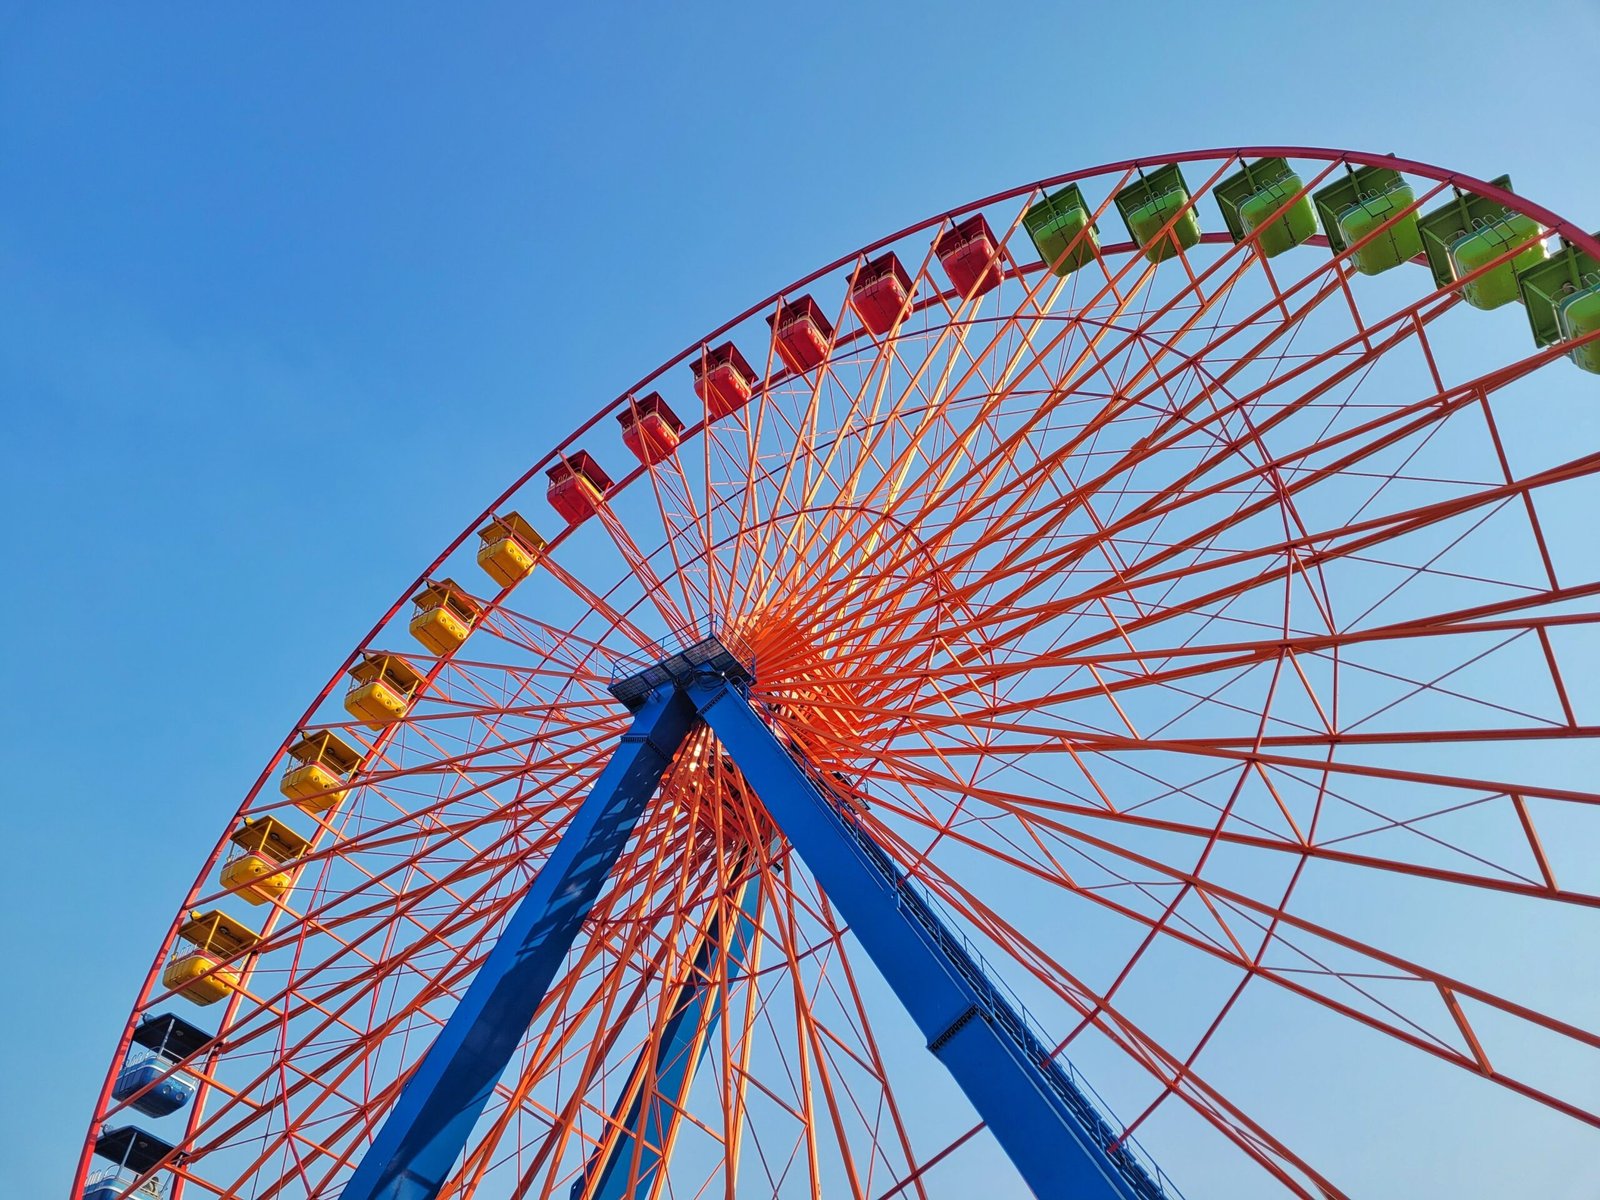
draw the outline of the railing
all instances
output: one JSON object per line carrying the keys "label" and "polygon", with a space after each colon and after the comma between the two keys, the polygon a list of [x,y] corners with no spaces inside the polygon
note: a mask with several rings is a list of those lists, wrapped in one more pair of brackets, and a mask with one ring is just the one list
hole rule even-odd
{"label": "railing", "polygon": [[749,672],[754,672],[754,658],[748,644],[741,636],[721,622],[711,619],[702,627],[688,627],[655,642],[653,646],[613,660],[611,678],[613,683],[639,674],[667,659],[684,655],[708,642],[715,642]]}
{"label": "railing", "polygon": [[651,692],[670,683],[686,685],[696,678],[711,675],[721,677],[742,691],[753,677],[754,656],[742,637],[712,622],[703,633],[696,629],[684,630],[656,644],[651,650],[636,652],[613,662],[609,691],[631,709],[637,708]]}
{"label": "railing", "polygon": [[135,1045],[131,1046],[118,1074],[142,1067],[153,1061],[159,1062],[163,1067],[169,1067],[177,1064],[151,1048]]}
{"label": "railing", "polygon": [[98,1189],[109,1193],[113,1187],[117,1194],[124,1194],[131,1199],[137,1197],[143,1200],[153,1200],[164,1195],[160,1178],[152,1177],[134,1187],[134,1182],[138,1177],[137,1172],[115,1165],[94,1169],[85,1182],[84,1195],[89,1195]]}

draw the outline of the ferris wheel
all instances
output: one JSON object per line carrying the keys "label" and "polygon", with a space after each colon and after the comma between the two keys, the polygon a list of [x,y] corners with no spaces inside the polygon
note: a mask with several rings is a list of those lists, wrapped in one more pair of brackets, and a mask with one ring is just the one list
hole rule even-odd
{"label": "ferris wheel", "polygon": [[[1376,154],[1268,146],[1132,159],[1014,188],[933,217],[842,257],[728,321],[591,413],[437,554],[317,694],[239,805],[156,949],[89,1123],[74,1198],[929,1196],[974,1192],[1060,1196],[1347,1195],[1333,1136],[1430,1138],[1429,1119],[1477,1138],[1503,1118],[1565,1136],[1600,1126],[1600,1014],[1573,1001],[1548,951],[1594,946],[1600,590],[1600,451],[1587,416],[1600,386],[1600,240],[1494,182]],[[1327,1097],[1360,1075],[1377,1093],[1367,1109],[1330,1118]]]}

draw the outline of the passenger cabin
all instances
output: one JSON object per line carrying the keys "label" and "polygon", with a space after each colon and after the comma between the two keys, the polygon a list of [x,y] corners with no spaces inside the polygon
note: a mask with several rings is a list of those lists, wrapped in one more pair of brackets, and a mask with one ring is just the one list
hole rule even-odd
{"label": "passenger cabin", "polygon": [[722,419],[744,407],[752,397],[757,377],[753,369],[735,345],[730,341],[711,349],[703,348],[699,357],[691,363],[695,391],[705,405],[708,420]]}
{"label": "passenger cabin", "polygon": [[378,730],[407,716],[414,695],[421,685],[422,677],[405,659],[397,655],[368,653],[349,673],[350,683],[343,704],[349,713],[366,724],[369,729]]}
{"label": "passenger cabin", "polygon": [[112,1164],[92,1173],[82,1195],[83,1200],[115,1200],[124,1195],[145,1200],[154,1200],[162,1195],[160,1180],[150,1174],[175,1151],[173,1145],[133,1125],[101,1131],[95,1142],[94,1154]]}
{"label": "passenger cabin", "polygon": [[330,729],[307,734],[289,748],[290,763],[280,781],[280,791],[305,812],[315,814],[333,808],[348,794],[344,785],[362,763],[362,756]]}
{"label": "passenger cabin", "polygon": [[[1544,261],[1547,255],[1540,226],[1533,219],[1510,210],[1496,200],[1458,191],[1443,206],[1421,217],[1417,223],[1422,245],[1437,286],[1444,289],[1482,269],[1482,273],[1460,285],[1462,298],[1475,307],[1490,310],[1521,299],[1516,275]],[[1492,181],[1495,186],[1511,191],[1510,176],[1501,176]]]}
{"label": "passenger cabin", "polygon": [[934,251],[956,291],[965,299],[969,300],[993,290],[1000,285],[1002,279],[999,243],[983,214],[977,213],[943,231],[935,241]]}
{"label": "passenger cabin", "polygon": [[1254,234],[1256,248],[1265,257],[1274,257],[1309,240],[1318,231],[1315,210],[1304,183],[1284,158],[1274,157],[1244,163],[1239,171],[1216,184],[1213,193],[1233,241],[1237,244]]}
{"label": "passenger cabin", "polygon": [[1424,255],[1415,207],[1415,193],[1399,172],[1389,168],[1368,166],[1346,170],[1347,174],[1315,192],[1313,199],[1331,248],[1336,255],[1348,254],[1352,263],[1361,274],[1376,275]]}
{"label": "passenger cabin", "polygon": [[476,557],[479,566],[503,588],[513,587],[533,571],[546,546],[545,540],[515,511],[494,518],[477,532],[481,543]]}
{"label": "passenger cabin", "polygon": [[654,465],[672,456],[681,443],[684,423],[666,403],[659,392],[651,392],[641,398],[629,395],[626,406],[616,415],[624,444],[644,466]]}
{"label": "passenger cabin", "polygon": [[245,817],[241,826],[229,836],[238,850],[224,865],[221,875],[221,883],[252,905],[282,900],[291,889],[295,862],[304,856],[311,843],[293,829],[272,817]]}
{"label": "passenger cabin", "polygon": [[451,578],[429,582],[411,598],[416,609],[408,625],[411,634],[425,647],[437,655],[448,655],[460,647],[466,640],[481,611],[480,605]]}
{"label": "passenger cabin", "polygon": [[1175,163],[1162,166],[1128,184],[1115,195],[1114,201],[1132,237],[1150,262],[1157,263],[1167,260],[1198,244],[1201,236],[1198,218],[1179,166]]}
{"label": "passenger cabin", "polygon": [[834,337],[834,328],[810,294],[793,299],[781,299],[775,312],[765,319],[773,330],[775,347],[779,356],[789,369],[800,375],[818,368],[826,360]]}
{"label": "passenger cabin", "polygon": [[874,334],[881,336],[888,335],[909,312],[913,287],[910,275],[893,252],[889,252],[871,260],[858,269],[851,286],[849,296],[850,304],[863,325]]}
{"label": "passenger cabin", "polygon": [[1038,200],[1026,210],[1023,220],[1024,227],[1046,267],[1058,276],[1065,277],[1094,259],[1099,250],[1098,228],[1077,184],[1071,184]]}
{"label": "passenger cabin", "polygon": [[547,498],[552,507],[572,526],[584,521],[600,507],[613,482],[588,452],[579,450],[563,458],[561,462],[547,471]]}
{"label": "passenger cabin", "polygon": [[112,1097],[146,1115],[158,1117],[169,1115],[185,1106],[193,1097],[196,1087],[189,1077],[177,1073],[179,1064],[191,1058],[211,1040],[211,1035],[171,1013],[145,1016],[134,1029],[129,1053],[113,1084]]}
{"label": "passenger cabin", "polygon": [[163,970],[162,984],[197,1005],[209,1005],[241,987],[241,979],[237,970],[227,964],[252,947],[258,939],[257,933],[219,909],[203,912],[193,911],[178,931],[178,939],[189,943],[190,949],[177,948]]}
{"label": "passenger cabin", "polygon": [[[1561,249],[1546,261],[1522,272],[1518,278],[1520,292],[1536,342],[1540,346],[1581,340],[1600,331],[1600,261],[1563,238]],[[1568,348],[1567,357],[1585,371],[1600,373],[1600,336]]]}

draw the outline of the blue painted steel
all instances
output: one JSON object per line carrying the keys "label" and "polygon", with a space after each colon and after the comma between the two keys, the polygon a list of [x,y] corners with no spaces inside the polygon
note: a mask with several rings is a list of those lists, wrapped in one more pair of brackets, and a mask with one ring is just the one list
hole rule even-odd
{"label": "blue painted steel", "polygon": [[89,1182],[82,1194],[82,1200],[121,1200],[126,1194],[138,1199],[145,1195],[159,1196],[159,1193],[148,1185],[135,1189],[133,1185],[137,1177],[131,1174],[119,1174]]}
{"label": "blue painted steel", "polygon": [[952,1074],[1037,1197],[1065,1200],[1160,1200],[1161,1187],[1123,1147],[1107,1152],[1116,1134],[1015,1009],[997,990],[972,955],[825,783],[781,743],[744,695],[719,680],[690,684],[689,693],[727,751],[923,1033],[931,1050]]}
{"label": "blue painted steel", "polygon": [[341,1195],[342,1200],[433,1200],[448,1177],[473,1128],[638,819],[695,716],[682,690],[667,686],[641,699],[629,730],[501,934],[462,999],[417,1068]]}
{"label": "blue painted steel", "polygon": [[189,1079],[177,1074],[168,1074],[176,1064],[160,1056],[148,1055],[142,1059],[125,1063],[113,1084],[113,1097],[120,1101],[129,1101],[132,1108],[151,1116],[166,1116],[181,1109],[194,1096],[195,1086]]}
{"label": "blue painted steel", "polygon": [[[749,670],[712,637],[639,673],[631,673],[612,689],[636,712],[633,724],[400,1098],[342,1194],[342,1200],[434,1200],[640,815],[697,714],[706,720],[916,1023],[1036,1195],[1052,1200],[1163,1200],[1166,1193],[1125,1148],[1110,1149],[1116,1133],[1014,1007],[1002,996],[974,955],[860,824],[852,809],[801,758],[781,743],[744,693]],[[592,1193],[610,1200],[623,1195],[638,1154],[637,1180],[662,1169],[671,1129],[705,1040],[699,1033],[720,1015],[720,989],[698,987],[692,978],[680,992],[656,1057],[635,1065],[654,1074],[664,1104],[631,1105],[623,1134],[584,1172]],[[749,888],[726,953],[741,962],[753,933]],[[722,938],[709,933],[699,955],[721,953]]]}
{"label": "blue painted steel", "polygon": [[713,917],[703,935],[689,979],[677,991],[657,1045],[642,1052],[611,1120],[622,1132],[600,1145],[570,1192],[571,1200],[622,1200],[626,1197],[650,1197],[670,1151],[672,1134],[700,1059],[704,1056],[721,1015],[723,989],[719,982],[719,962],[725,955],[728,984],[741,977],[753,940],[761,884],[753,878],[742,888],[738,919],[731,936],[725,938],[719,917]]}

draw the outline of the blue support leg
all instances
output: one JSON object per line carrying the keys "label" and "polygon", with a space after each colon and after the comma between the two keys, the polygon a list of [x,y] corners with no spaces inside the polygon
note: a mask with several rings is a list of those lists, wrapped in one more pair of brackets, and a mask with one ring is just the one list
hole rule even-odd
{"label": "blue support leg", "polygon": [[534,880],[454,1012],[422,1060],[340,1197],[344,1200],[434,1200],[448,1176],[632,830],[696,714],[680,689],[668,686],[650,693],[636,708],[632,724],[558,844]]}
{"label": "blue support leg", "polygon": [[[691,724],[704,717],[922,1031],[930,1049],[955,1078],[1035,1194],[1048,1200],[1163,1200],[1166,1192],[1124,1148],[1116,1145],[1113,1129],[984,971],[984,966],[862,826],[853,811],[804,760],[784,747],[745,695],[750,669],[713,635],[613,684],[612,692],[636,713],[632,725],[443,1030],[406,1085],[388,1119],[342,1193],[342,1200],[435,1200],[646,803]],[[626,1132],[592,1160],[584,1175],[612,1193],[649,1173],[659,1184],[675,1121],[710,1027],[720,1016],[720,989],[692,984],[676,996],[667,1034],[636,1066],[634,1096],[658,1094],[662,1102],[633,1105],[620,1123]],[[750,884],[738,925],[727,942],[728,972],[736,972],[754,934]],[[723,946],[720,930],[700,950]],[[657,1086],[637,1076],[651,1071]]]}
{"label": "blue support leg", "polygon": [[618,1132],[602,1142],[571,1191],[571,1200],[622,1200],[626,1197],[650,1197],[660,1183],[675,1127],[695,1072],[721,1016],[722,988],[717,981],[724,964],[729,986],[743,974],[753,940],[760,884],[754,877],[741,890],[738,916],[731,935],[725,935],[721,921],[714,916],[702,936],[689,979],[677,989],[660,1040],[642,1051],[612,1119]]}
{"label": "blue support leg", "polygon": [[691,697],[777,825],[782,830],[927,1039],[928,1046],[955,1079],[1036,1195],[1049,1200],[1156,1200],[1164,1194],[1156,1182],[1124,1148],[1107,1151],[1116,1134],[1009,1002],[998,992],[974,956],[821,780],[780,742],[741,690],[720,679],[704,678],[687,686]]}

